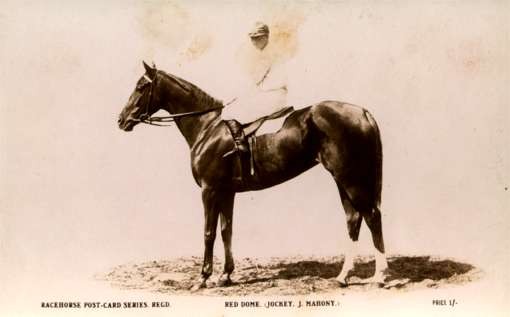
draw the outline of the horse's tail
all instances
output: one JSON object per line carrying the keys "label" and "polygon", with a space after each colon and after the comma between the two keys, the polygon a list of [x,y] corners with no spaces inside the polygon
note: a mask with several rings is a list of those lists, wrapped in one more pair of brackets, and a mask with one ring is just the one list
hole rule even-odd
{"label": "horse's tail", "polygon": [[380,131],[376,122],[372,115],[365,109],[364,114],[374,131],[375,143],[375,167],[374,174],[375,178],[374,191],[374,207],[379,208],[381,203],[382,183],[382,178],[383,168],[382,166],[383,162],[383,158],[382,143],[381,138]]}

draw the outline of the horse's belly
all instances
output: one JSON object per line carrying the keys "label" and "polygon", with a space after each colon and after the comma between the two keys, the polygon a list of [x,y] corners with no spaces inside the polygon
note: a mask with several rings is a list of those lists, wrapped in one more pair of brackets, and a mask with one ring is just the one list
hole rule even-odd
{"label": "horse's belly", "polygon": [[293,138],[279,138],[274,135],[264,135],[257,138],[257,142],[254,154],[254,175],[249,174],[245,181],[245,187],[243,191],[255,190],[259,190],[280,184],[295,177],[309,169],[317,164],[315,149],[299,138],[299,135]]}
{"label": "horse's belly", "polygon": [[311,168],[319,162],[314,161],[312,162],[306,162],[309,164],[301,164],[291,169],[267,172],[259,172],[254,175],[252,181],[248,183],[248,188],[244,191],[256,190],[260,190],[277,185],[285,182],[297,176]]}

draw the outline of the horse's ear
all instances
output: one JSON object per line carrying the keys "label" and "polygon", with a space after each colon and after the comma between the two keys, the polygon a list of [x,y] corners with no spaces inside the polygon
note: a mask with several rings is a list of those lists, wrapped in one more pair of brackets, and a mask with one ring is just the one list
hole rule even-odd
{"label": "horse's ear", "polygon": [[145,61],[143,61],[143,65],[145,69],[148,76],[152,79],[155,75],[156,71],[156,68],[153,62],[153,67],[149,66]]}

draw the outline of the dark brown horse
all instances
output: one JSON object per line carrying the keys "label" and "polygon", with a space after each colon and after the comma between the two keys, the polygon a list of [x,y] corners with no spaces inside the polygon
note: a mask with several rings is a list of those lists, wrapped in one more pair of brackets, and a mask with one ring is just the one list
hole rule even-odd
{"label": "dark brown horse", "polygon": [[[220,286],[231,283],[230,276],[234,269],[234,262],[231,249],[233,209],[235,193],[263,189],[282,183],[320,163],[330,172],[336,182],[346,216],[349,235],[353,242],[358,240],[361,222],[363,218],[371,231],[376,253],[376,271],[372,280],[379,283],[383,282],[387,264],[384,252],[380,209],[382,178],[382,149],[379,130],[373,116],[365,109],[352,105],[335,101],[325,101],[293,112],[285,120],[281,129],[274,133],[257,136],[253,148],[253,154],[255,173],[250,173],[250,165],[245,163],[242,182],[234,176],[236,155],[223,156],[233,148],[233,139],[227,126],[221,118],[222,104],[191,83],[150,66],[144,63],[146,72],[138,81],[135,89],[117,121],[121,130],[130,131],[140,122],[151,123],[171,120],[175,122],[188,143],[190,148],[192,172],[196,182],[201,187],[205,219],[204,237],[205,247],[202,275],[195,288],[206,287],[206,282],[212,273],[213,249],[219,217],[221,223],[221,234],[225,251],[224,271],[219,280]],[[341,285],[347,285],[346,276],[353,266],[353,257],[350,253],[345,259],[343,267],[337,278]],[[152,118],[153,113],[161,109],[166,110],[171,116],[163,118]]]}

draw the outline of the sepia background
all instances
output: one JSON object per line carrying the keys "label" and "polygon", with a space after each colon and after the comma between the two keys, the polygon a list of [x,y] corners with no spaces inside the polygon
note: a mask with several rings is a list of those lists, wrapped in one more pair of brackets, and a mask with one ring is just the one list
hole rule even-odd
{"label": "sepia background", "polygon": [[[153,62],[161,69],[187,79],[221,100],[235,94],[236,77],[229,73],[248,40],[247,33],[255,21],[264,21],[274,27],[276,41],[288,61],[289,105],[304,107],[328,98],[362,105],[373,113],[381,129],[384,150],[383,227],[388,254],[440,255],[466,261],[482,268],[495,283],[480,293],[479,303],[494,303],[480,309],[499,311],[508,294],[509,204],[509,103],[510,99],[509,6],[505,1],[429,2],[408,1],[281,2],[229,2],[107,1],[72,2],[56,1],[32,2],[2,1],[0,20],[0,299],[15,311],[37,309],[37,303],[55,288],[56,298],[68,298],[96,273],[121,263],[202,255],[203,213],[199,190],[191,175],[188,146],[176,128],[137,126],[131,134],[119,130],[115,120],[143,72],[142,60]],[[296,255],[342,255],[348,242],[345,218],[335,186],[329,174],[318,166],[293,180],[268,190],[237,195],[235,204],[233,249],[235,257],[262,257]],[[360,252],[372,252],[367,228],[362,227]],[[221,241],[217,241],[215,255],[223,256]]]}

